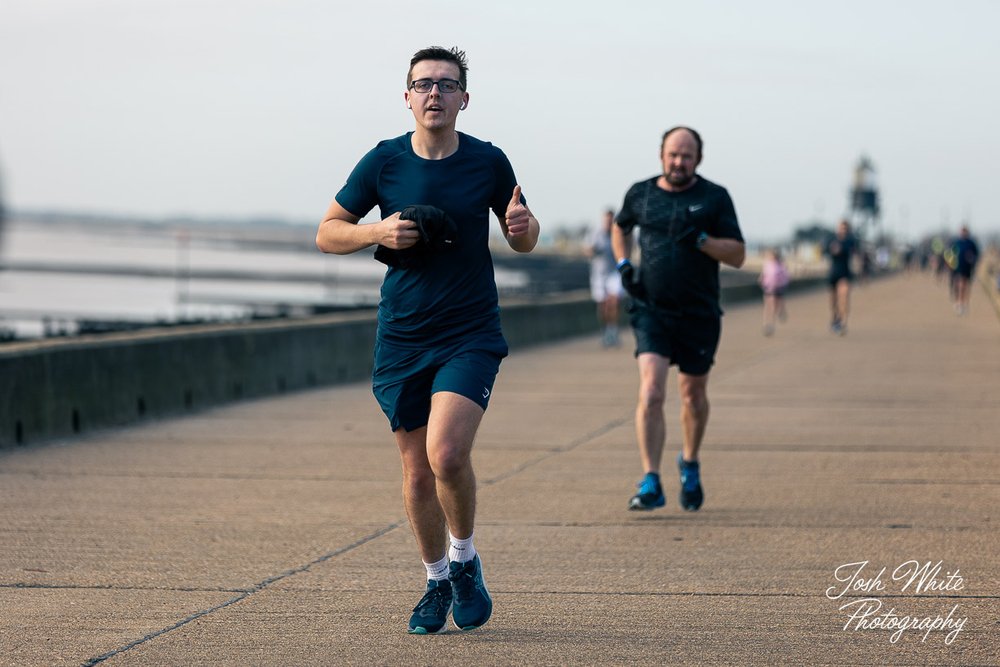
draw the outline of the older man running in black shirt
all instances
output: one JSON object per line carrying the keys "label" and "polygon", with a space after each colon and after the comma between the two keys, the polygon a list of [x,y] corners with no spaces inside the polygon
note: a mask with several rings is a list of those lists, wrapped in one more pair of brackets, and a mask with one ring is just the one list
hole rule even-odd
{"label": "older man running in black shirt", "polygon": [[[681,478],[680,503],[685,510],[698,510],[703,501],[698,455],[710,413],[706,386],[720,336],[722,311],[719,305],[719,262],[738,268],[745,262],[745,247],[729,192],[695,173],[702,158],[702,140],[695,130],[677,126],[665,132],[661,146],[662,174],[635,184],[628,191],[611,238],[623,284],[634,299],[630,317],[635,334],[640,383],[636,427],[641,460],[646,472],[628,506],[633,510],[650,510],[666,504],[659,474],[666,432],[663,410],[669,366],[678,365],[683,447],[677,459]],[[636,270],[630,262],[633,228],[640,227],[641,268]]]}

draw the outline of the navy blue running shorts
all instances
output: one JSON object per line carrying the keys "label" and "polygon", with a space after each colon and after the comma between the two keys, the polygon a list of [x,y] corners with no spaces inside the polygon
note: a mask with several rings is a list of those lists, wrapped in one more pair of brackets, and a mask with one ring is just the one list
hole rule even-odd
{"label": "navy blue running shorts", "polygon": [[676,365],[682,373],[690,375],[704,375],[711,369],[721,336],[721,317],[695,317],[671,315],[655,309],[635,304],[630,314],[630,318],[636,341],[635,356],[649,352],[668,358],[671,365]]}
{"label": "navy blue running shorts", "polygon": [[452,344],[440,345],[427,349],[415,349],[397,346],[381,341],[375,343],[373,379],[373,393],[389,421],[392,432],[402,428],[409,431],[425,426],[429,419],[432,394],[443,391],[459,394],[475,402],[485,411],[488,406],[501,360],[507,355],[507,346],[502,334],[486,338],[478,337]]}

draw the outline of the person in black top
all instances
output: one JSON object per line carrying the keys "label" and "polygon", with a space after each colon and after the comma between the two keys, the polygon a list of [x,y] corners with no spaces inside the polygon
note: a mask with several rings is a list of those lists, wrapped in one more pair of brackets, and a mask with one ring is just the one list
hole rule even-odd
{"label": "person in black top", "polygon": [[962,225],[959,236],[953,243],[951,249],[954,264],[953,275],[955,290],[955,310],[958,315],[965,315],[968,311],[970,292],[970,285],[979,257],[979,249],[967,226]]}
{"label": "person in black top", "polygon": [[850,300],[850,292],[851,284],[854,279],[851,263],[858,250],[857,240],[851,232],[850,223],[846,220],[840,220],[835,236],[827,243],[826,253],[830,258],[830,269],[828,282],[831,292],[831,305],[832,315],[831,330],[839,335],[846,335]]}
{"label": "person in black top", "polygon": [[[662,174],[634,184],[627,192],[612,234],[612,245],[625,288],[632,297],[630,316],[635,336],[640,383],[635,422],[641,461],[646,473],[628,507],[633,510],[649,510],[666,504],[659,475],[666,430],[663,410],[669,366],[678,365],[683,449],[677,459],[681,478],[680,504],[687,510],[699,510],[704,498],[698,457],[709,416],[707,382],[720,337],[722,311],[719,304],[719,262],[739,269],[745,259],[745,246],[731,198],[725,189],[695,173],[702,158],[702,139],[696,131],[686,127],[675,127],[664,133],[661,145]],[[637,269],[631,262],[633,229],[640,229],[641,264]]]}

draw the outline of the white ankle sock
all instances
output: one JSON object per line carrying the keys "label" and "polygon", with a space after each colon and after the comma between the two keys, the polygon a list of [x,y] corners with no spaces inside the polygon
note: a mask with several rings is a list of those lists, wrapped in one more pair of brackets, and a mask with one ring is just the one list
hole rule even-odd
{"label": "white ankle sock", "polygon": [[448,578],[449,570],[449,558],[446,556],[436,562],[432,563],[423,562],[426,569],[428,580],[433,580],[440,581]]}
{"label": "white ankle sock", "polygon": [[465,562],[473,560],[477,553],[473,543],[473,534],[465,539],[460,539],[449,533],[450,541],[450,547],[448,552],[448,556],[451,561],[461,562]]}

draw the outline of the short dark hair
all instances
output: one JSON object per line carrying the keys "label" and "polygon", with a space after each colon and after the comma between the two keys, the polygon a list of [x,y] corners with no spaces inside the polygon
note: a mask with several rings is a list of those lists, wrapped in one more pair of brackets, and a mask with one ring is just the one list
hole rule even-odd
{"label": "short dark hair", "polygon": [[684,130],[690,133],[693,137],[697,145],[698,153],[698,157],[701,158],[703,154],[703,142],[699,133],[690,127],[684,126],[676,126],[667,130],[663,135],[661,142],[661,153],[668,137],[673,133],[677,131]]}
{"label": "short dark hair", "polygon": [[412,71],[414,66],[419,62],[425,60],[434,60],[450,62],[456,65],[459,70],[459,79],[462,90],[467,90],[467,77],[468,65],[465,52],[455,47],[448,49],[438,46],[432,46],[420,50],[415,53],[411,59],[406,83],[408,90],[412,82]]}

